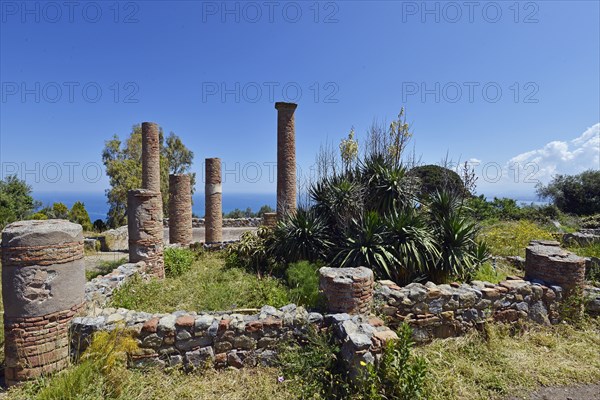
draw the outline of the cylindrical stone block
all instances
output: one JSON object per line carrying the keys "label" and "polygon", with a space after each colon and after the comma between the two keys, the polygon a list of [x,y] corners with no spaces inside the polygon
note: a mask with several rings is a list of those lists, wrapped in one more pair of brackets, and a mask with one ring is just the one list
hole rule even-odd
{"label": "cylindrical stone block", "polygon": [[192,201],[190,181],[190,175],[186,174],[171,174],[169,178],[169,239],[170,243],[188,245],[192,242]]}
{"label": "cylindrical stone block", "polygon": [[294,113],[298,105],[292,103],[278,102],[274,105],[278,112],[277,121],[277,213],[279,220],[288,213],[294,213],[296,209],[296,160],[295,137],[295,126]]}
{"label": "cylindrical stone block", "polygon": [[221,164],[220,158],[208,158],[205,165],[206,171],[205,196],[205,243],[215,243],[222,242],[222,227],[223,223],[222,208]]}
{"label": "cylindrical stone block", "polygon": [[585,282],[585,259],[561,248],[558,242],[552,241],[532,241],[526,249],[525,273],[525,279],[532,281],[541,281],[548,285],[554,285],[561,286],[566,292],[570,292],[574,290],[583,289]]}
{"label": "cylindrical stone block", "polygon": [[129,262],[134,263],[141,261],[146,262],[146,271],[148,274],[158,278],[164,278],[163,238],[164,234],[162,208],[162,198],[161,193],[144,189],[129,190],[128,195],[127,212],[128,218]]}
{"label": "cylindrical stone block", "polygon": [[160,152],[159,129],[158,125],[156,123],[148,122],[142,122],[142,188],[152,191],[161,192],[160,177]]}
{"label": "cylindrical stone block", "polygon": [[262,218],[262,222],[263,226],[271,228],[274,228],[277,224],[277,213],[264,213]]}
{"label": "cylindrical stone block", "polygon": [[337,268],[323,267],[319,269],[320,281],[320,290],[325,295],[327,312],[334,313],[363,314],[369,314],[372,306],[374,286],[374,276],[372,270],[364,267],[352,268]]}
{"label": "cylindrical stone block", "polygon": [[2,295],[4,307],[5,353],[5,379],[8,386],[46,374],[58,371],[66,367],[69,362],[69,323],[84,303],[85,268],[83,259],[84,251],[82,226],[63,220],[51,220],[41,221],[33,220],[15,222],[7,226],[2,233]]}

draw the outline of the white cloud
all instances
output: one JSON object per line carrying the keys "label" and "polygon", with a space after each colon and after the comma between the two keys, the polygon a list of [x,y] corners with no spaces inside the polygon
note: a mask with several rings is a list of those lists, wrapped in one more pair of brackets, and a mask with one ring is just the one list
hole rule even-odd
{"label": "white cloud", "polygon": [[478,192],[488,194],[499,195],[503,193],[517,195],[534,196],[536,182],[548,183],[556,174],[576,174],[588,169],[600,169],[600,122],[588,129],[575,139],[568,141],[552,141],[538,149],[525,152],[514,156],[503,165],[495,163],[487,163],[483,161],[476,170],[479,176],[478,185]]}

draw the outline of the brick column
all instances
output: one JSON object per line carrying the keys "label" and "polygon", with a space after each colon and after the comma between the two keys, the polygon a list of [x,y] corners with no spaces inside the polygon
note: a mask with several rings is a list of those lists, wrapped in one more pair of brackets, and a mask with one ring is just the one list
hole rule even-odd
{"label": "brick column", "polygon": [[262,219],[262,223],[265,227],[274,228],[277,224],[277,214],[275,213],[264,213]]}
{"label": "brick column", "polygon": [[4,307],[5,353],[5,379],[8,387],[23,381],[61,370],[69,364],[69,326],[72,318],[83,305],[84,299],[85,271],[83,259],[83,239],[82,226],[61,220],[32,221],[15,222],[7,226],[2,233],[2,294]]}
{"label": "brick column", "polygon": [[169,177],[169,239],[170,243],[187,245],[192,242],[192,201],[190,181],[190,174],[171,174]]}
{"label": "brick column", "polygon": [[294,113],[298,104],[290,103],[278,102],[274,105],[278,112],[277,121],[277,213],[279,220],[287,213],[293,213],[296,208],[296,161],[295,138],[295,128]]}
{"label": "brick column", "polygon": [[205,243],[211,243],[222,242],[222,226],[223,222],[222,211],[222,197],[221,174],[221,160],[218,158],[206,158],[206,165],[205,202]]}
{"label": "brick column", "polygon": [[335,313],[362,314],[367,314],[371,311],[374,287],[374,278],[373,271],[365,267],[351,268],[337,268],[323,267],[319,269],[320,281],[320,289],[326,299],[326,307],[328,312]]}
{"label": "brick column", "polygon": [[160,177],[160,153],[159,128],[156,123],[148,122],[142,122],[142,188],[157,192],[161,192]]}
{"label": "brick column", "polygon": [[559,243],[555,241],[536,240],[531,242],[526,249],[525,276],[525,280],[541,281],[548,285],[557,285],[562,287],[568,292],[575,290],[582,289],[585,285],[585,259],[561,248]]}
{"label": "brick column", "polygon": [[127,213],[128,217],[129,253],[129,262],[134,263],[141,261],[146,262],[146,272],[158,278],[164,278],[164,270],[163,247],[164,234],[162,208],[162,198],[160,192],[156,192],[144,189],[138,189],[128,191]]}

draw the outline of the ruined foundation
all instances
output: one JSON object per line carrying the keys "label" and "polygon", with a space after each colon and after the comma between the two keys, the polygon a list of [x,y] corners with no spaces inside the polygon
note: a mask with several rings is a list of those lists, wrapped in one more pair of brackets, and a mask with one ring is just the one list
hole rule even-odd
{"label": "ruined foundation", "polygon": [[169,242],[173,244],[189,245],[192,241],[192,200],[190,182],[190,175],[186,174],[171,174],[169,178]]}
{"label": "ruined foundation", "polygon": [[64,220],[36,221],[32,220],[16,222],[8,225],[2,233],[2,294],[4,307],[5,353],[5,378],[7,387],[63,369],[69,364],[69,325],[74,316],[83,305],[84,299],[85,271],[83,257],[83,238],[81,226]]}
{"label": "ruined foundation", "polygon": [[337,268],[323,267],[319,270],[320,280],[320,289],[326,299],[326,307],[328,312],[335,313],[360,314],[367,314],[371,311],[374,288],[374,278],[373,271],[365,267],[351,268]]}
{"label": "ruined foundation", "polygon": [[144,261],[147,267],[146,272],[150,275],[160,278],[164,278],[163,239],[164,234],[163,229],[162,200],[161,193],[144,189],[129,190],[127,207],[128,221],[129,251],[129,262],[134,263]]}
{"label": "ruined foundation", "polygon": [[291,103],[277,102],[274,107],[278,110],[277,123],[277,211],[278,219],[280,219],[288,213],[294,213],[296,209],[296,161],[295,138],[295,128],[294,113],[298,104]]}
{"label": "ruined foundation", "polygon": [[218,158],[208,158],[206,161],[205,205],[205,243],[213,243],[222,242],[222,226],[223,222],[222,209],[222,197],[221,174],[221,160]]}
{"label": "ruined foundation", "polygon": [[157,192],[161,192],[160,177],[160,153],[159,128],[156,123],[148,122],[142,122],[142,188]]}
{"label": "ruined foundation", "polygon": [[561,248],[559,242],[543,240],[533,240],[526,249],[526,256],[525,269],[526,275],[524,279],[534,281],[540,281],[548,285],[557,285],[563,287],[566,291],[581,290],[585,284],[585,259]]}

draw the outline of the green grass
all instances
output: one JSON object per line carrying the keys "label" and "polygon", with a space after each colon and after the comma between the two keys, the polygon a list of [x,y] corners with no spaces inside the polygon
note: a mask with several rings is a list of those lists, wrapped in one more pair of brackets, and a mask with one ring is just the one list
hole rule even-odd
{"label": "green grass", "polygon": [[429,364],[429,374],[426,383],[429,400],[465,400],[502,399],[509,395],[521,394],[535,389],[541,385],[568,385],[578,383],[597,383],[600,379],[600,358],[597,353],[600,346],[600,325],[597,320],[583,329],[576,329],[568,324],[551,327],[533,326],[523,334],[511,335],[507,326],[494,325],[488,326],[487,335],[475,332],[463,337],[444,340],[437,340],[428,345],[417,348],[417,354],[424,356]]}
{"label": "green grass", "polygon": [[143,281],[139,278],[125,284],[114,293],[111,302],[111,307],[121,307],[154,313],[165,313],[180,310],[195,311],[228,310],[239,308],[259,308],[266,304],[278,307],[290,303],[289,289],[278,280],[271,277],[259,278],[255,275],[236,268],[225,268],[223,254],[209,252],[202,255],[195,261],[190,270],[177,277],[168,277],[163,280]]}
{"label": "green grass", "polygon": [[493,267],[491,262],[485,262],[478,270],[473,278],[475,280],[485,281],[496,284],[502,281],[506,280],[507,276],[512,275],[521,275],[522,271],[504,262],[496,262],[496,268]]}
{"label": "green grass", "polygon": [[86,270],[85,272],[86,276],[86,280],[89,281],[98,276],[107,274],[114,270],[114,269],[127,262],[127,258],[120,258],[119,260],[109,261],[103,261],[93,270]]}
{"label": "green grass", "polygon": [[568,249],[578,255],[584,257],[600,257],[600,243],[596,243],[583,246],[569,246]]}
{"label": "green grass", "polygon": [[483,226],[480,236],[487,242],[493,255],[498,256],[525,256],[525,249],[530,241],[536,239],[554,239],[552,232],[533,221],[520,220],[518,221],[503,221],[489,222]]}

